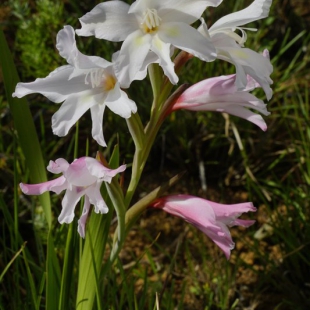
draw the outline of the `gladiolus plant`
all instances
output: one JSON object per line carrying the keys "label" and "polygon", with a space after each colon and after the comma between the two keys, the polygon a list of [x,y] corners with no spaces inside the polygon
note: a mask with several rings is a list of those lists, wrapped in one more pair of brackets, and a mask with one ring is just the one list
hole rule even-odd
{"label": "gladiolus plant", "polygon": [[[272,0],[255,0],[249,7],[221,18],[209,27],[202,16],[210,7],[215,8],[229,0],[136,0],[130,5],[122,1],[106,1],[99,4],[79,19],[82,28],[74,30],[69,24],[57,32],[56,47],[61,57],[66,60],[67,64],[57,68],[45,77],[31,82],[17,84],[12,97],[21,98],[29,94],[39,93],[60,106],[57,112],[52,116],[51,125],[54,134],[60,137],[73,134],[69,131],[89,109],[92,121],[92,143],[104,148],[108,145],[109,137],[104,136],[104,114],[106,107],[126,121],[128,128],[128,138],[133,140],[135,148],[132,162],[120,165],[125,162],[116,150],[110,158],[105,159],[101,152],[78,158],[66,159],[51,159],[47,171],[61,175],[49,181],[33,184],[20,183],[20,188],[25,195],[38,195],[51,191],[59,195],[64,191],[60,212],[57,216],[59,224],[74,224],[74,217],[79,216],[77,231],[85,244],[81,255],[76,305],[81,309],[92,309],[97,295],[96,278],[100,275],[107,276],[121,250],[128,232],[141,213],[149,207],[153,207],[183,219],[210,237],[229,259],[234,246],[229,228],[236,225],[247,227],[253,224],[254,220],[240,220],[241,213],[257,211],[250,201],[229,205],[217,203],[198,197],[185,193],[163,196],[163,192],[179,180],[177,176],[140,199],[134,196],[153,144],[162,124],[168,116],[180,109],[226,113],[242,118],[258,126],[263,131],[267,131],[267,124],[260,114],[269,115],[264,101],[250,92],[257,88],[262,88],[268,101],[272,96],[271,79],[272,67],[267,50],[255,51],[246,46],[247,32],[257,30],[243,26],[268,16]],[[195,56],[207,67],[209,62],[224,61],[231,63],[235,69],[235,74],[210,77],[210,71],[205,79],[192,85],[178,85],[182,67]],[[98,55],[85,55],[77,49],[78,36],[90,37],[83,40],[94,40],[122,42],[108,61]],[[150,103],[150,120],[140,119],[139,110],[141,104],[134,98],[129,98],[127,91],[133,81],[144,80],[148,75],[154,98],[146,98]],[[103,254],[109,250],[108,229],[103,229],[105,224],[109,228],[114,211],[117,217],[117,226],[108,256]],[[100,220],[92,220],[92,213],[100,214]],[[78,204],[81,200],[82,206],[79,211]],[[103,222],[106,217],[110,222]]]}

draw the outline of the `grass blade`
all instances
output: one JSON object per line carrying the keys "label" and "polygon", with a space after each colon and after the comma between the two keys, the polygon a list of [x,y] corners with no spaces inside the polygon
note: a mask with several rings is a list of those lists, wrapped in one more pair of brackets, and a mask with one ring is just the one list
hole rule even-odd
{"label": "grass blade", "polygon": [[20,254],[23,250],[26,244],[26,242],[25,242],[20,249],[13,257],[6,267],[5,267],[0,276],[0,282],[1,282],[4,276],[9,268],[15,260]]}
{"label": "grass blade", "polygon": [[53,236],[50,231],[48,235],[47,250],[47,259],[46,263],[47,265],[46,270],[47,268],[46,299],[46,310],[54,310],[58,308],[60,293],[61,274],[58,259],[56,255]]}
{"label": "grass blade", "polygon": [[[8,102],[18,136],[18,141],[21,147],[25,157],[27,166],[30,172],[30,176],[31,182],[36,183],[45,182],[47,179],[45,166],[39,141],[37,135],[32,116],[26,99],[22,98],[21,99],[13,98],[12,95],[19,80],[18,74],[5,38],[2,29],[0,32],[0,63],[2,68],[4,84]],[[50,197],[48,192],[38,196],[43,207],[49,228],[51,228],[52,217],[51,212]]]}

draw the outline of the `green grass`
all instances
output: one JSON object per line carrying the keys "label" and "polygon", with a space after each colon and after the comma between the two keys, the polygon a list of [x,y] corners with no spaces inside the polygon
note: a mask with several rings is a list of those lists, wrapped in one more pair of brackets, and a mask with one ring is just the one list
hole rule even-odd
{"label": "green grass", "polygon": [[[19,129],[14,111],[8,109],[11,97],[0,92],[0,164],[1,172],[0,211],[1,246],[0,263],[0,309],[75,309],[79,281],[88,276],[84,289],[96,292],[93,309],[243,309],[250,307],[257,309],[309,309],[310,231],[309,217],[310,155],[309,51],[310,35],[303,28],[310,23],[281,5],[281,1],[274,1],[271,17],[259,23],[259,32],[249,34],[247,46],[259,51],[266,47],[270,50],[273,64],[274,96],[267,106],[272,115],[265,118],[269,129],[264,133],[246,121],[232,117],[225,119],[221,114],[178,112],[170,116],[161,129],[142,176],[139,193],[151,191],[177,171],[187,170],[187,174],[172,191],[188,192],[226,203],[250,200],[258,207],[257,224],[246,230],[232,228],[232,234],[237,246],[230,261],[200,232],[179,220],[154,211],[146,211],[130,232],[122,252],[111,269],[107,262],[113,241],[111,233],[115,230],[115,214],[111,213],[105,217],[93,214],[91,220],[95,227],[99,221],[105,228],[104,232],[99,230],[93,240],[81,240],[76,233],[76,221],[69,226],[56,223],[60,207],[60,198],[52,194],[50,214],[47,220],[48,208],[42,200],[22,195],[17,184],[32,178],[33,173],[29,165],[29,158],[36,159],[38,153],[26,155],[24,145],[32,141],[20,136],[25,129]],[[20,2],[11,0],[1,4],[0,8],[9,7],[12,15],[2,24],[21,77],[28,80],[44,76],[63,62],[54,49],[56,32],[66,23],[78,27],[77,19],[96,4],[87,0],[83,5],[76,2],[24,1]],[[70,159],[88,153],[93,155],[98,148],[91,142],[89,115],[82,119],[78,129],[81,140],[55,138],[50,131],[50,117],[58,108],[41,97],[28,97],[34,127],[39,138],[45,167],[48,160],[62,157]],[[105,155],[111,159],[115,144],[119,143],[119,160],[132,161],[133,142],[128,143],[128,131],[124,121],[108,112],[105,116],[105,134],[111,139]],[[219,61],[207,65],[195,59],[187,64],[182,80],[191,83],[206,76],[225,74],[234,72],[233,66]],[[141,84],[135,82],[130,93],[133,98],[138,92],[142,98],[140,114],[144,125],[149,116],[148,92],[149,80]],[[88,54],[98,54],[107,58],[114,45],[105,45],[81,39],[78,46]],[[252,1],[237,1],[234,8],[231,3],[211,11],[210,20],[242,7]],[[201,161],[205,164],[208,188],[206,192],[201,191],[197,165]],[[100,241],[105,243],[104,254],[96,253],[95,243]],[[101,259],[103,254],[102,269],[93,271],[92,261]],[[89,261],[89,270],[78,270],[82,260]],[[257,239],[257,232],[264,227],[267,233]],[[283,20],[277,19],[279,10],[288,18]]]}

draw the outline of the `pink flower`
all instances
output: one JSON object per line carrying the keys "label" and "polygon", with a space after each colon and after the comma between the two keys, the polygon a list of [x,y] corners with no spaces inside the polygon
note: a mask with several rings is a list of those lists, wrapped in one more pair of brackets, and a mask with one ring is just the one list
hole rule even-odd
{"label": "pink flower", "polygon": [[85,195],[83,211],[81,217],[78,222],[78,231],[81,237],[85,237],[85,226],[91,203],[95,208],[95,212],[103,214],[108,212],[108,208],[100,193],[100,189],[102,182],[106,182],[110,183],[113,177],[126,169],[126,165],[123,165],[116,169],[109,169],[93,158],[89,157],[83,157],[75,160],[70,165],[65,159],[61,158],[55,161],[50,161],[47,170],[55,174],[63,173],[63,175],[51,181],[44,182],[39,184],[28,184],[20,183],[20,187],[23,193],[29,195],[38,195],[48,191],[52,191],[58,194],[65,189],[66,191],[62,201],[62,210],[58,218],[59,223],[71,223],[74,217],[74,211],[77,204],[83,195],[84,197]]}
{"label": "pink flower", "polygon": [[207,79],[193,85],[183,92],[172,107],[172,111],[180,109],[185,109],[193,111],[210,111],[223,112],[243,118],[255,124],[265,131],[267,126],[262,116],[249,109],[256,110],[265,115],[269,115],[264,102],[248,92],[258,87],[258,83],[248,75],[248,78],[246,88],[242,90],[238,90],[235,83],[236,75],[230,75],[228,76],[221,76]]}
{"label": "pink flower", "polygon": [[214,241],[223,251],[228,260],[230,256],[230,252],[235,246],[228,228],[236,225],[246,227],[251,226],[256,221],[252,220],[243,220],[238,218],[242,213],[251,211],[252,212],[256,211],[256,209],[251,202],[229,205],[215,203],[198,197],[187,195],[174,195],[160,198],[153,203],[152,207],[160,208],[171,214],[181,218],[195,226]]}

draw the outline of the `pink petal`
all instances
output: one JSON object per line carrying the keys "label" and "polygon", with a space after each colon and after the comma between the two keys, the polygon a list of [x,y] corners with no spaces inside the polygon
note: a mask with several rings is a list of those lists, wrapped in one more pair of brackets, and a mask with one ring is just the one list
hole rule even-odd
{"label": "pink petal", "polygon": [[52,191],[58,194],[68,186],[66,180],[63,176],[60,177],[53,180],[37,184],[28,184],[20,183],[20,187],[23,193],[29,195],[39,195],[47,191]]}
{"label": "pink petal", "polygon": [[55,161],[55,162],[51,160],[48,165],[47,168],[48,171],[54,173],[54,174],[58,174],[63,172],[66,171],[69,166],[69,164],[65,159],[61,158],[60,158]]}
{"label": "pink petal", "polygon": [[112,178],[117,174],[124,171],[126,169],[126,165],[122,165],[116,169],[110,169],[101,164],[100,162],[95,159],[90,157],[86,157],[85,160],[86,165],[88,170],[91,175],[103,181],[110,183]]}
{"label": "pink petal", "polygon": [[89,173],[89,171],[86,164],[88,157],[81,157],[81,158],[74,160],[68,168],[64,173],[64,175],[69,183],[75,186],[80,187],[86,187],[91,185],[97,182],[98,180],[96,177]]}
{"label": "pink petal", "polygon": [[225,255],[228,260],[230,256],[230,252],[234,247],[234,243],[232,239],[227,225],[230,226],[238,225],[246,227],[251,225],[256,221],[246,220],[240,220],[235,218],[239,217],[243,212],[256,211],[256,209],[252,203],[244,203],[232,205],[225,205],[212,202],[198,197],[187,195],[173,195],[160,198],[153,203],[152,207],[160,208],[173,215],[177,216],[194,225],[212,239],[222,250],[225,254]]}
{"label": "pink petal", "polygon": [[254,207],[252,202],[248,202],[236,204],[229,204],[231,205],[217,203],[210,201],[209,202],[209,203],[212,207],[214,211],[216,218],[233,217],[239,217],[242,213],[249,212],[255,212],[257,209]]}
{"label": "pink petal", "polygon": [[[263,101],[246,91],[239,91],[235,85],[236,75],[232,75],[228,76],[223,76],[207,79],[195,84],[184,91],[180,96],[172,107],[171,112],[180,109],[185,109],[195,111],[208,111],[225,112],[245,119],[257,125],[263,130],[267,130],[267,125],[261,116],[249,109],[253,109],[265,115],[271,114],[267,111],[266,106]],[[248,91],[256,85],[253,79],[249,78],[246,87]]]}
{"label": "pink petal", "polygon": [[231,250],[233,250],[235,246],[235,244],[232,239],[231,235],[229,231],[225,225],[219,222],[218,224],[220,229],[220,231],[204,227],[197,227],[208,236],[224,253],[227,259],[227,261],[230,257]]}

